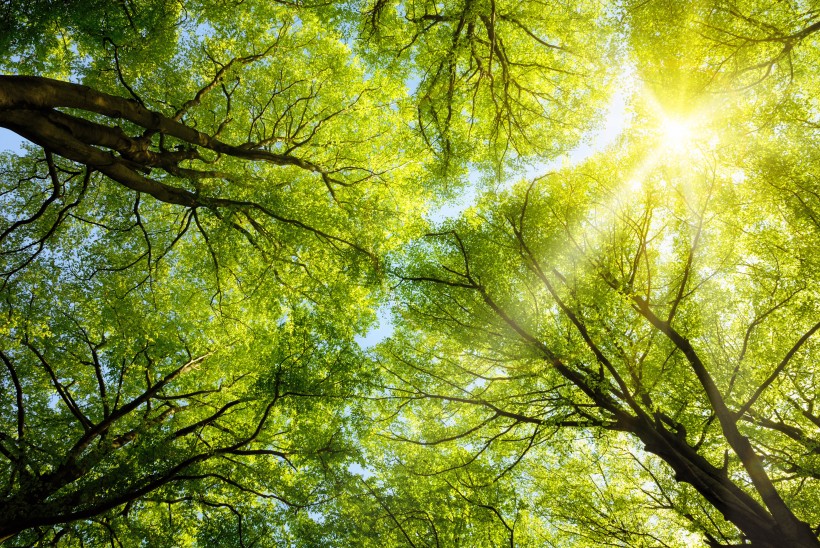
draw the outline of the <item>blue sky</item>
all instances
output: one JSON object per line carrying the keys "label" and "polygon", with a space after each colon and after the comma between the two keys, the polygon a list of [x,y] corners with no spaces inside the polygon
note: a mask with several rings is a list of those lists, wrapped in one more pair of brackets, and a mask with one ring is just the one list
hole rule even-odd
{"label": "blue sky", "polygon": [[[576,165],[594,154],[602,151],[611,146],[629,123],[627,104],[629,100],[629,92],[622,87],[612,98],[603,125],[593,132],[566,156],[541,165],[534,166],[527,171],[525,177],[535,177],[572,165]],[[392,333],[393,327],[388,307],[378,310],[378,322],[364,337],[356,337],[359,344],[365,348],[372,347]],[[438,222],[457,216],[473,203],[476,197],[476,185],[472,185],[452,204],[439,208],[430,215],[431,221]],[[25,140],[9,130],[0,127],[0,152],[6,151],[17,152],[21,151],[21,145]]]}
{"label": "blue sky", "polygon": [[25,140],[16,134],[4,128],[0,128],[0,151],[11,151],[16,152],[20,150],[20,146]]}

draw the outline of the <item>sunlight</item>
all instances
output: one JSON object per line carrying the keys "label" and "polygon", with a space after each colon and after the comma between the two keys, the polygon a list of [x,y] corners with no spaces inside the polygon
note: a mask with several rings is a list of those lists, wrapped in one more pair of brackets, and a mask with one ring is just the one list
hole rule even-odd
{"label": "sunlight", "polygon": [[678,154],[688,153],[692,151],[694,138],[694,125],[691,120],[668,117],[664,116],[661,122],[662,145],[665,150]]}
{"label": "sunlight", "polygon": [[704,154],[717,148],[720,144],[719,136],[714,130],[714,117],[720,115],[721,98],[691,98],[685,101],[662,101],[650,90],[644,89],[641,97],[647,118],[648,125],[647,129],[657,137],[653,161],[663,163],[670,161],[676,163],[681,160],[699,158]]}

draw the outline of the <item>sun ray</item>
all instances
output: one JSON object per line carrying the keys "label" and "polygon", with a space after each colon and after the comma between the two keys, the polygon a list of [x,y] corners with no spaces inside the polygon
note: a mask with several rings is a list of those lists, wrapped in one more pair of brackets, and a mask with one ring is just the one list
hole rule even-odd
{"label": "sun ray", "polygon": [[690,148],[693,144],[696,131],[692,120],[673,117],[663,116],[660,123],[661,139],[661,146],[664,150],[679,154],[685,154],[690,152]]}

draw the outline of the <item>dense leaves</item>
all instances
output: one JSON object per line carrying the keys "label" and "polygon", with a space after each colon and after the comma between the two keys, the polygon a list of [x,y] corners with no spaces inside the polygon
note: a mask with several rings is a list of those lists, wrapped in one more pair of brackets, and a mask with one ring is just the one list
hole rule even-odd
{"label": "dense leaves", "polygon": [[[0,10],[0,126],[28,139],[21,152],[0,154],[0,541],[14,545],[213,546],[817,546],[820,523],[817,341],[820,225],[817,10],[802,2],[509,2],[505,0],[313,2],[78,1],[7,3]],[[376,321],[392,314],[392,329],[364,338]],[[446,201],[467,186],[474,203]]]}

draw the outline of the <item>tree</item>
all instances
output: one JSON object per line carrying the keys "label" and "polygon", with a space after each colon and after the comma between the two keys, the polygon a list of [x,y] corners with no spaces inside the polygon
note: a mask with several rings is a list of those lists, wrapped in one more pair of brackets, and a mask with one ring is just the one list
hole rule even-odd
{"label": "tree", "polygon": [[[184,543],[186,536],[198,536],[196,512],[227,521],[226,530],[239,537],[236,545],[250,544],[260,519],[311,505],[322,499],[322,482],[334,480],[323,467],[347,451],[339,410],[331,398],[344,396],[358,369],[353,348],[321,341],[310,315],[291,308],[288,318],[263,321],[264,314],[246,312],[244,318],[255,322],[249,327],[226,318],[214,323],[207,295],[195,290],[175,291],[169,278],[155,276],[152,289],[92,296],[80,283],[28,283],[20,304],[7,295],[6,340],[20,341],[19,346],[8,345],[0,355],[6,374],[13,382],[12,398],[4,403],[4,418],[11,419],[4,430],[2,452],[8,463],[3,479],[4,511],[0,526],[4,539],[26,530],[19,541],[55,542],[102,536],[125,545],[145,537],[161,544]],[[254,517],[261,500],[266,517]]]}
{"label": "tree", "polygon": [[594,2],[562,3],[458,0],[445,2],[376,0],[355,5],[361,13],[359,25],[363,57],[378,65],[395,63],[415,85],[416,129],[445,165],[456,169],[470,163],[491,171],[503,168],[506,164],[548,158],[569,150],[592,125],[609,88],[604,83],[613,75],[606,61],[609,43],[599,38],[612,32],[609,20],[603,17],[604,6]]}
{"label": "tree", "polygon": [[[29,139],[25,155],[0,155],[0,313],[0,437],[0,538],[14,545],[463,545],[776,546],[817,546],[820,533],[816,369],[818,245],[816,11],[799,3],[760,1],[577,3],[492,0],[430,2],[74,1],[6,6],[0,34],[0,125]],[[593,134],[614,97],[632,114],[617,142],[599,154],[562,164],[553,161]],[[466,172],[481,190],[478,201],[455,219],[430,222],[423,212],[459,188]],[[355,341],[391,302],[396,316],[394,334],[366,355]],[[525,168],[547,173],[521,179]]]}
{"label": "tree", "polygon": [[[401,89],[360,66],[335,34],[306,12],[297,16],[288,7],[248,4],[240,11],[209,4],[198,18],[148,5],[126,4],[112,11],[134,22],[114,34],[111,20],[87,20],[86,3],[75,3],[68,16],[35,11],[40,25],[56,25],[66,47],[38,53],[37,62],[26,66],[26,33],[12,36],[12,49],[23,58],[15,68],[40,74],[0,76],[0,124],[30,139],[26,156],[3,155],[2,294],[3,325],[0,357],[3,367],[2,439],[2,513],[0,538],[20,543],[81,542],[104,538],[121,545],[144,542],[166,545],[219,541],[243,546],[269,542],[278,519],[283,533],[326,496],[345,469],[340,463],[356,452],[343,418],[345,400],[365,371],[352,337],[372,320],[372,301],[379,290],[380,258],[415,222],[406,218],[426,189],[413,182],[419,148],[402,128]],[[67,68],[78,83],[54,79]],[[211,518],[225,523],[217,532],[204,525]]]}
{"label": "tree", "polygon": [[[415,244],[405,261],[399,331],[380,351],[384,372],[393,379],[377,392],[389,420],[381,435],[395,441],[394,458],[416,474],[459,485],[476,503],[496,490],[517,486],[517,497],[547,506],[523,511],[512,504],[498,514],[499,523],[509,524],[529,513],[542,511],[544,538],[557,539],[549,530],[560,523],[576,536],[572,542],[676,545],[687,530],[698,532],[710,545],[817,546],[816,482],[815,335],[818,330],[815,251],[817,244],[816,197],[811,169],[815,134],[783,108],[769,126],[749,133],[749,97],[739,96],[688,120],[687,136],[658,111],[657,98],[636,98],[637,122],[616,151],[578,166],[519,184],[505,193],[489,193],[460,219],[448,222]],[[581,488],[567,500],[565,482],[576,482],[555,466],[586,471],[601,499],[590,501]],[[406,443],[435,448],[437,457],[422,457]],[[552,502],[543,492],[563,493]]]}

